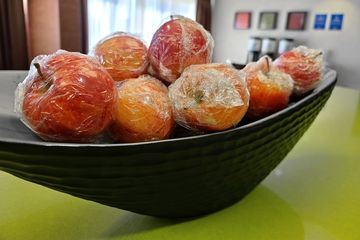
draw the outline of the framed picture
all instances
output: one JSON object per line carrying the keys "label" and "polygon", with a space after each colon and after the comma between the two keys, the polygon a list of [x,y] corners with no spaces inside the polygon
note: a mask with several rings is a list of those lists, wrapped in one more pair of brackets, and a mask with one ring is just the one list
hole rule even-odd
{"label": "framed picture", "polygon": [[314,26],[312,27],[316,30],[324,30],[326,26],[327,16],[327,14],[316,14],[315,17],[314,22]]}
{"label": "framed picture", "polygon": [[243,30],[250,29],[251,25],[251,12],[236,12],[235,14],[234,25],[234,29]]}
{"label": "framed picture", "polygon": [[261,11],[260,16],[258,27],[261,30],[269,30],[276,29],[277,25],[278,12],[262,12]]}
{"label": "framed picture", "polygon": [[294,30],[301,31],[305,29],[307,14],[307,12],[288,12],[287,19],[286,29],[289,30]]}
{"label": "framed picture", "polygon": [[332,30],[340,30],[342,29],[344,14],[332,14],[331,16],[331,20],[329,29]]}

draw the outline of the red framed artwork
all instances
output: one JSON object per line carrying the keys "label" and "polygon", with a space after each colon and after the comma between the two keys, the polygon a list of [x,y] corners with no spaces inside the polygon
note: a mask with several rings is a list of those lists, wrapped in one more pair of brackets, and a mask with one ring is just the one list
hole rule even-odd
{"label": "red framed artwork", "polygon": [[286,29],[289,30],[294,30],[301,31],[305,29],[306,20],[307,14],[307,12],[289,12],[287,16],[287,20]]}
{"label": "red framed artwork", "polygon": [[250,28],[251,26],[251,12],[236,12],[235,15],[234,24],[234,28],[240,30],[245,30]]}

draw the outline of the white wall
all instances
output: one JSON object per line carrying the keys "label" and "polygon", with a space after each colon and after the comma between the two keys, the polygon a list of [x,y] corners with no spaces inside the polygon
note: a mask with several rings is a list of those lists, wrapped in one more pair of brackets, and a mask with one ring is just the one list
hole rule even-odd
{"label": "white wall", "polygon": [[[249,36],[272,37],[280,38],[287,37],[296,39],[297,43],[306,45],[313,48],[319,48],[324,50],[326,59],[329,65],[337,70],[339,74],[339,84],[341,85],[360,89],[360,0],[293,0],[289,1],[283,0],[216,0],[213,11],[212,33],[215,40],[214,60],[217,62],[224,62],[229,59],[234,62],[241,63],[246,63],[247,45]],[[306,31],[288,31],[284,30],[288,11],[308,11]],[[277,30],[257,30],[259,17],[261,11],[279,11]],[[234,15],[236,11],[252,11],[252,25],[250,30],[233,30]],[[331,13],[344,13],[343,27],[341,31],[332,31],[328,30],[329,23]],[[326,30],[313,30],[314,16],[316,13],[327,13],[328,15]]]}

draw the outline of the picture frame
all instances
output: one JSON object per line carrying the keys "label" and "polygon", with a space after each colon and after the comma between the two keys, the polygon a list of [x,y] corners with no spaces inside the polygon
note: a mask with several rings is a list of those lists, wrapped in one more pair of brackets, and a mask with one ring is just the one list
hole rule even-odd
{"label": "picture frame", "polygon": [[342,29],[343,22],[344,16],[344,14],[340,14],[336,13],[338,14],[331,14],[329,30],[334,30],[341,31]]}
{"label": "picture frame", "polygon": [[287,18],[286,29],[286,30],[301,31],[305,30],[306,26],[307,18],[308,13],[304,11],[295,11],[293,12],[288,12]]}
{"label": "picture frame", "polygon": [[272,11],[271,13],[270,11],[260,12],[259,22],[258,25],[258,29],[263,30],[273,30],[277,28],[278,12]]}
{"label": "picture frame", "polygon": [[246,30],[251,28],[251,19],[252,13],[248,11],[239,11],[235,13],[234,20],[234,29],[239,30]]}
{"label": "picture frame", "polygon": [[327,14],[325,13],[319,13],[321,14],[317,13],[319,14],[315,14],[314,19],[313,29],[316,30],[325,30],[326,26],[327,18]]}

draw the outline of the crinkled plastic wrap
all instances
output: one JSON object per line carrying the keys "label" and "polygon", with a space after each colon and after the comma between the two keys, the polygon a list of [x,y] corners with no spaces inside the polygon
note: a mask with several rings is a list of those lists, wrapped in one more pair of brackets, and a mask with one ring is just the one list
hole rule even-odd
{"label": "crinkled plastic wrap", "polygon": [[[114,82],[110,76],[95,59],[86,55],[59,50],[55,53],[50,55],[40,55],[33,59],[29,73],[23,82],[19,83],[15,95],[15,110],[23,122],[35,133],[44,140],[66,142],[91,142],[98,141],[99,137],[109,125],[113,118],[116,96],[116,90]],[[39,68],[38,71],[35,65]]]}
{"label": "crinkled plastic wrap", "polygon": [[173,84],[169,86],[169,94],[173,107],[176,122],[180,125],[191,130],[206,131],[213,131],[224,130],[236,126],[244,116],[248,108],[249,100],[249,93],[246,86],[245,75],[229,66],[224,64],[204,64],[200,65],[192,65],[185,69],[180,78],[176,80]]}
{"label": "crinkled plastic wrap", "polygon": [[274,67],[269,56],[263,56],[258,62],[250,63],[245,67],[243,71],[246,75],[247,84],[250,95],[250,99],[249,108],[246,116],[251,119],[258,119],[264,117],[287,107],[291,95],[294,87],[294,83],[290,75],[287,74]]}
{"label": "crinkled plastic wrap", "polygon": [[106,37],[97,43],[93,49],[90,54],[96,57],[101,64],[109,73],[115,81],[124,80],[130,78],[136,78],[142,74],[146,73],[148,65],[147,48],[144,42],[135,36],[127,33],[121,32],[116,32]]}
{"label": "crinkled plastic wrap", "polygon": [[306,93],[316,88],[319,83],[323,77],[324,68],[324,64],[323,55],[321,50],[313,49],[308,48],[304,46],[300,46],[292,50],[281,55],[274,63],[280,70],[288,74],[293,78],[295,86],[294,87],[294,95],[301,95]]}
{"label": "crinkled plastic wrap", "polygon": [[210,33],[203,28],[200,24],[190,19],[180,16],[173,16],[171,20],[162,25],[155,33],[151,42],[148,53],[150,65],[149,69],[149,73],[157,77],[170,83],[174,82],[181,74],[186,67],[195,64],[203,64],[211,62],[214,45],[214,41]]}
{"label": "crinkled plastic wrap", "polygon": [[261,57],[257,62],[251,62],[246,65],[241,71],[248,75],[249,74],[260,71],[263,72],[267,72],[271,69],[273,68],[273,63],[270,57],[266,55],[266,56]]}
{"label": "crinkled plastic wrap", "polygon": [[123,142],[135,142],[159,140],[168,138],[172,133],[175,124],[171,104],[169,99],[167,87],[160,81],[149,75],[143,75],[135,79],[130,79],[117,83],[118,98],[116,110],[116,118],[110,129],[111,136],[116,140]]}

